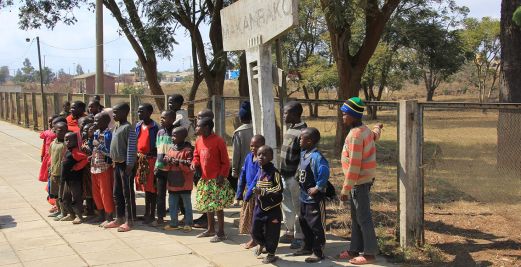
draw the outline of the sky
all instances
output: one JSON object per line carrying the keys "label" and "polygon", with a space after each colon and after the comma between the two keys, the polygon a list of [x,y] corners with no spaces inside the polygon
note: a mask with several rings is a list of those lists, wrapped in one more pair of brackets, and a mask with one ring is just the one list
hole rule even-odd
{"label": "sky", "polygon": [[[2,37],[0,44],[0,66],[8,66],[12,76],[17,69],[22,68],[22,63],[25,58],[29,58],[34,67],[38,67],[38,61],[36,41],[26,43],[26,38],[34,39],[36,35],[40,37],[40,44],[43,64],[55,71],[62,69],[67,73],[75,74],[76,65],[80,64],[85,72],[95,72],[95,14],[85,9],[76,11],[77,23],[71,27],[60,23],[53,30],[43,29],[26,31],[18,28],[18,8],[0,8],[0,30]],[[136,56],[127,39],[119,35],[117,21],[104,9],[104,45],[105,71],[115,73],[127,73],[135,66]],[[176,38],[179,44],[174,47],[173,55],[170,61],[158,58],[158,70],[163,71],[177,71],[189,68],[191,60],[191,49],[190,40],[182,29],[176,33]],[[469,17],[479,18],[487,16],[499,19],[501,0],[455,0],[458,5],[467,6],[470,10]],[[208,28],[204,27],[203,34],[207,35]]]}

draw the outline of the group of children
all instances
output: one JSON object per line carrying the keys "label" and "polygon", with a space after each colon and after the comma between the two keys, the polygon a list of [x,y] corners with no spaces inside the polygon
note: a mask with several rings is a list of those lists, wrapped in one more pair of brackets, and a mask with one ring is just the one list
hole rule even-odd
{"label": "group of children", "polygon": [[[154,111],[151,104],[141,104],[137,111],[139,121],[134,128],[127,118],[131,108],[125,103],[106,109],[100,103],[98,98],[93,98],[87,106],[81,101],[73,102],[68,111],[66,103],[62,113],[49,118],[49,130],[43,132],[42,166],[39,181],[48,182],[49,203],[53,205],[49,215],[60,221],[71,221],[77,225],[85,221],[84,215],[97,215],[93,220],[105,228],[116,228],[120,233],[131,230],[136,219],[135,189],[145,192],[145,211],[142,222],[152,226],[165,225],[166,205],[166,191],[168,195],[170,222],[163,227],[166,231],[177,230],[190,232],[195,225],[207,228],[196,237],[211,237],[210,242],[219,242],[226,239],[224,228],[224,210],[235,201],[242,201],[239,226],[239,233],[251,235],[251,239],[242,245],[247,249],[253,248],[256,256],[266,253],[263,263],[271,263],[278,259],[275,255],[279,242],[291,243],[295,256],[308,255],[306,262],[318,262],[324,258],[325,234],[325,201],[332,187],[329,181],[329,164],[317,147],[320,140],[320,132],[301,121],[302,105],[294,100],[284,106],[284,121],[287,125],[281,150],[280,170],[272,163],[274,156],[273,149],[267,145],[263,135],[253,135],[250,102],[243,102],[238,115],[242,124],[234,133],[231,165],[224,139],[213,132],[214,124],[211,109],[198,112],[194,131],[186,112],[181,109],[184,100],[181,95],[171,95],[168,100],[169,109],[162,112],[159,126],[151,117]],[[374,179],[376,165],[374,141],[379,139],[381,124],[371,130],[360,122],[365,104],[358,98],[351,98],[341,107],[344,123],[352,129],[347,137],[341,159],[345,177],[340,198],[346,202],[350,198],[353,226],[351,247],[338,256],[355,264],[372,263],[377,252],[376,242],[369,204],[369,191]],[[195,185],[195,208],[204,215],[194,221],[191,196]],[[236,193],[229,181],[237,179]],[[279,236],[283,222],[286,228],[285,235]],[[193,147],[190,141],[194,132],[196,136]],[[184,215],[184,220],[178,221],[179,211]],[[218,224],[215,230],[215,216]]]}

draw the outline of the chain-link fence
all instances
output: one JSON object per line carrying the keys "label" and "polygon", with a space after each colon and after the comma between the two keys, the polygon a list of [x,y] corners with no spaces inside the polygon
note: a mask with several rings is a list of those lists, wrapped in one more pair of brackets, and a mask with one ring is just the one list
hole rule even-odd
{"label": "chain-link fence", "polygon": [[446,257],[447,262],[451,262],[458,266],[469,266],[477,259],[484,262],[496,258],[504,266],[518,266],[520,257],[521,241],[521,184],[521,105],[486,105],[448,104],[442,105],[434,103],[424,105],[423,112],[424,146],[423,151],[425,215],[426,242],[440,248]]}

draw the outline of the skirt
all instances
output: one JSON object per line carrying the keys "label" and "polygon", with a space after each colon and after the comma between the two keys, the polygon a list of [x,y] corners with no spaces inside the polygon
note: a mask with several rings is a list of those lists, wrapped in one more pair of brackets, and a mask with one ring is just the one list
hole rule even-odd
{"label": "skirt", "polygon": [[[155,193],[157,192],[155,182],[154,172],[154,168],[156,160],[156,158],[146,158],[147,163],[142,163],[140,164],[144,164],[148,163],[148,166],[138,166],[138,167],[135,178],[136,190],[138,191]],[[141,168],[143,167],[148,168],[146,171],[142,171]],[[142,178],[141,175],[146,172],[146,177]]]}
{"label": "skirt", "polygon": [[217,179],[200,179],[197,185],[196,198],[196,203],[195,208],[200,212],[211,212],[220,211],[228,207],[233,203],[234,195],[233,189],[230,187],[229,182],[225,179],[221,186],[217,185]]}
{"label": "skirt", "polygon": [[255,205],[255,198],[253,197],[248,201],[244,201],[241,208],[240,214],[239,229],[239,233],[242,234],[251,234],[251,230],[253,218],[253,213]]}

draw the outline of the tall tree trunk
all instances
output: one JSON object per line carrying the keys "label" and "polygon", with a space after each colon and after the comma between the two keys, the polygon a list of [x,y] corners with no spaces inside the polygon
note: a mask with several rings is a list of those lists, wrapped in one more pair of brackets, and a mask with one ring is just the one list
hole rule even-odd
{"label": "tall tree trunk", "polygon": [[[194,43],[192,41],[192,51],[193,71],[193,75],[194,77],[192,85],[190,90],[189,97],[189,101],[194,101],[196,97],[197,92],[200,85],[203,80],[203,78],[200,73],[198,64],[196,47]],[[194,105],[195,104],[191,103],[188,106],[188,110],[187,110],[189,119],[190,118],[195,118]]]}
{"label": "tall tree trunk", "polygon": [[[512,19],[513,13],[517,7],[521,5],[521,0],[503,0],[501,7],[501,31],[500,35],[501,45],[502,68],[504,77],[504,85],[500,91],[500,98],[501,102],[506,102],[521,103],[521,97],[521,27],[514,25]],[[514,177],[521,177],[521,146],[519,145],[521,141],[521,112],[510,110],[500,110],[498,122],[498,149],[497,162],[499,170],[513,173]]]}
{"label": "tall tree trunk", "polygon": [[[147,61],[146,64],[142,64],[142,66],[144,70],[146,79],[149,86],[150,92],[151,90],[152,95],[164,95],[164,93],[159,82],[158,77],[157,64],[154,60],[154,62]],[[165,106],[164,99],[165,98],[156,98],[155,101],[160,111],[163,111]]]}
{"label": "tall tree trunk", "polygon": [[434,91],[436,91],[432,88],[427,88],[426,92],[427,91],[426,101],[431,102],[429,101],[433,101]]}
{"label": "tall tree trunk", "polygon": [[240,68],[239,72],[240,70],[238,81],[238,86],[239,96],[244,97],[248,97],[249,95],[249,89],[247,67],[246,53],[244,52],[243,51],[239,59]]}
{"label": "tall tree trunk", "polygon": [[[318,118],[319,117],[318,113],[318,109],[319,105],[318,103],[315,103],[313,109],[313,116],[314,118]],[[320,90],[319,88],[315,88],[314,91],[314,99],[317,100],[320,98]]]}
{"label": "tall tree trunk", "polygon": [[[306,85],[304,85],[302,86],[305,99],[308,100],[310,99],[308,90]],[[314,117],[313,111],[313,107],[311,103],[306,104],[308,105],[309,111],[309,115],[310,117]]]}

